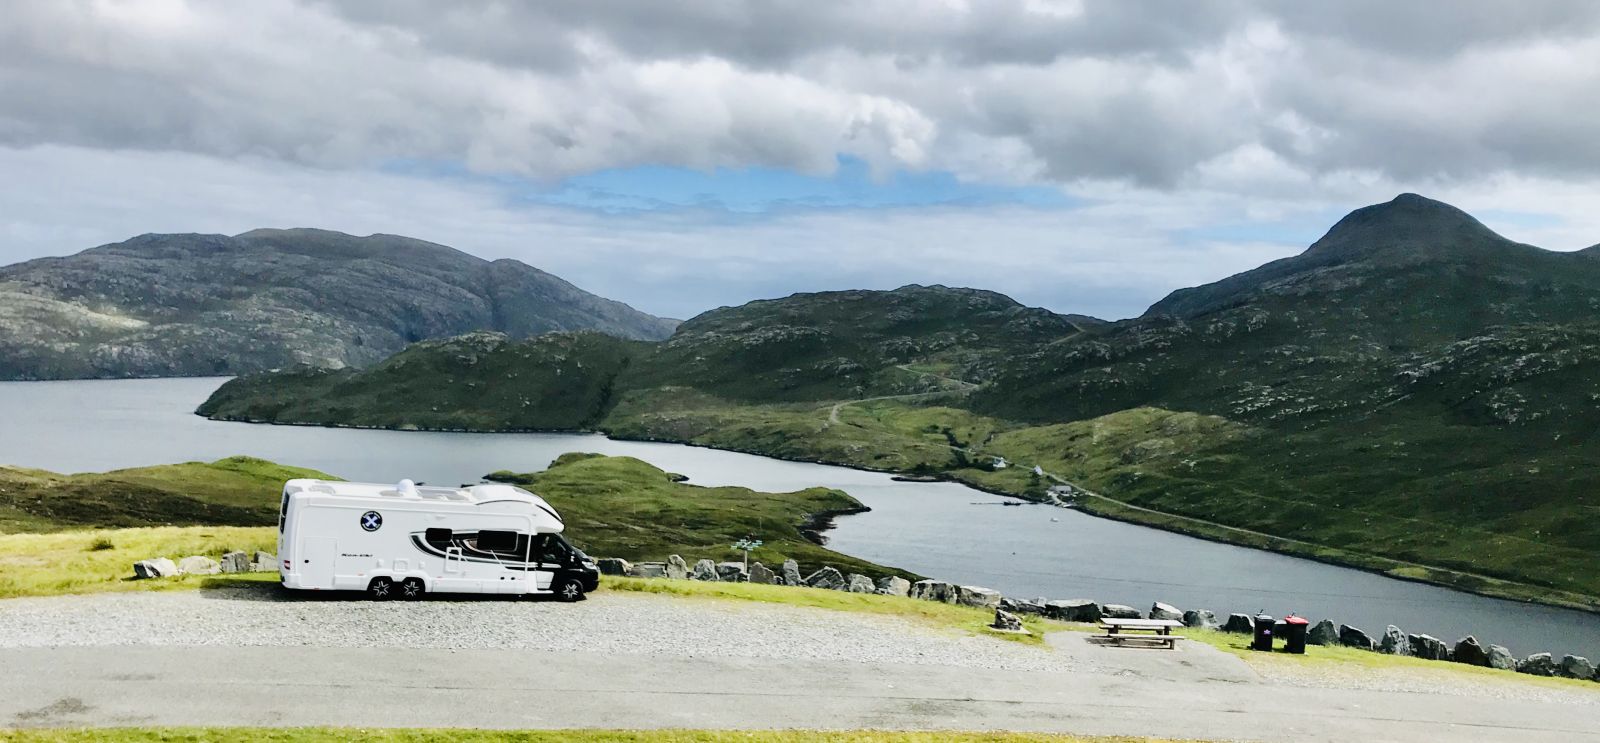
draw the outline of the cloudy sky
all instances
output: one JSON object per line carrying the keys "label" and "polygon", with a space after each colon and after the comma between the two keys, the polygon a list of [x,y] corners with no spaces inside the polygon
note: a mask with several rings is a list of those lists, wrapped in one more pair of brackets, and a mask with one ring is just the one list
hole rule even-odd
{"label": "cloudy sky", "polygon": [[1171,289],[1211,280],[1301,250],[1346,211],[1410,190],[1454,202],[1512,238],[1563,251],[1600,243],[1600,3],[1454,0],[1450,3],[998,0],[452,2],[268,0],[241,2],[7,2],[0,51],[0,263],[71,252],[145,232],[238,232],[267,225],[410,234],[490,258],[515,257],[653,313],[684,317],[715,306],[808,290],[938,283],[996,288],[1030,304],[1115,318],[1135,315]]}

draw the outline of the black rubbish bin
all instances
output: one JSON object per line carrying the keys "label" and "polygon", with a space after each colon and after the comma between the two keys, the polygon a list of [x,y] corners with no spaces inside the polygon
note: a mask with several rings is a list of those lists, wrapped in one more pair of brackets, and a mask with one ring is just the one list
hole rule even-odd
{"label": "black rubbish bin", "polygon": [[1253,621],[1254,629],[1254,636],[1251,648],[1258,651],[1271,651],[1273,647],[1274,618],[1263,613],[1255,616]]}
{"label": "black rubbish bin", "polygon": [[1286,652],[1296,654],[1304,654],[1306,649],[1306,643],[1309,626],[1309,621],[1305,618],[1290,614],[1284,621],[1282,625]]}

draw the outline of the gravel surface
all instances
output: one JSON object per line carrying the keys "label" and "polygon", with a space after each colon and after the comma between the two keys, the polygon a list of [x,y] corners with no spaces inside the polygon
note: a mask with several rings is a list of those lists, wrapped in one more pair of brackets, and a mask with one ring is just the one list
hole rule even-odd
{"label": "gravel surface", "polygon": [[1600,683],[1592,683],[1592,689],[1579,685],[1568,687],[1542,684],[1526,676],[1509,673],[1486,675],[1468,675],[1447,668],[1431,669],[1356,668],[1332,666],[1291,667],[1268,663],[1251,663],[1252,667],[1268,682],[1315,688],[1359,690],[1491,698],[1600,706]]}
{"label": "gravel surface", "polygon": [[0,647],[171,645],[466,648],[523,648],[687,657],[732,657],[887,662],[1022,671],[1095,670],[1092,663],[1044,648],[948,630],[890,616],[858,614],[761,603],[682,599],[645,594],[599,593],[578,604],[493,598],[376,603],[358,600],[292,598],[271,586],[188,592],[135,593],[19,599],[0,601]]}

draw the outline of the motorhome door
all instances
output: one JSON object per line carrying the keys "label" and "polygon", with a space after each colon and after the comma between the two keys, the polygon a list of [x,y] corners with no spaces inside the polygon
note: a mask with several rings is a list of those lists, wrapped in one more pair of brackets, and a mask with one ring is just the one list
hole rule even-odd
{"label": "motorhome door", "polygon": [[330,589],[334,588],[335,567],[337,552],[337,539],[328,537],[307,537],[302,539],[298,552],[300,563],[297,567],[300,574],[302,586],[307,588]]}

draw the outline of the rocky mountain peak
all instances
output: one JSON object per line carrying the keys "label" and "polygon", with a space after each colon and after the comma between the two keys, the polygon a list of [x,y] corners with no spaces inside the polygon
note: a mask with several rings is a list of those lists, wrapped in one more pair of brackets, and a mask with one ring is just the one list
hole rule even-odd
{"label": "rocky mountain peak", "polygon": [[1511,242],[1491,230],[1469,214],[1449,204],[1412,193],[1402,193],[1390,201],[1357,209],[1340,220],[1320,239],[1311,245],[1304,255],[1323,257],[1366,254],[1386,249],[1441,251],[1463,246]]}

